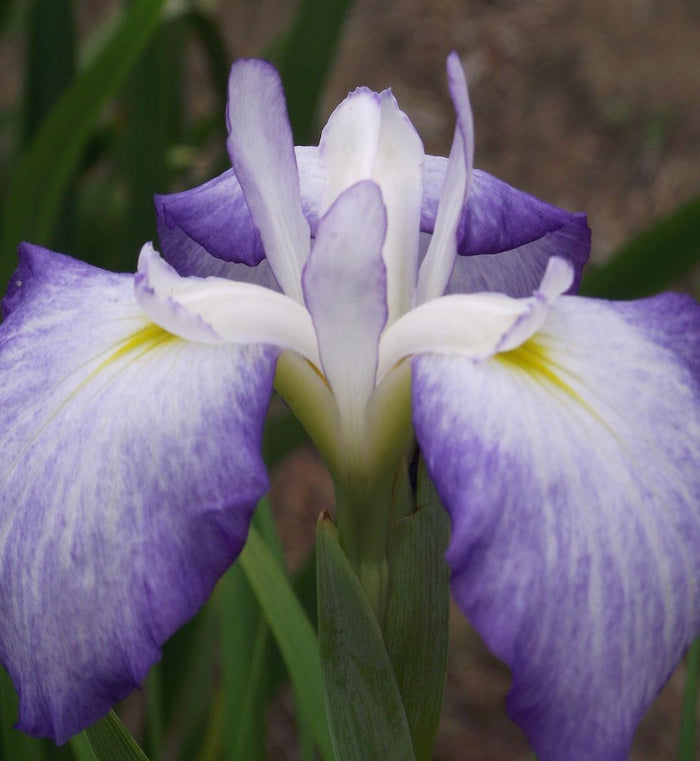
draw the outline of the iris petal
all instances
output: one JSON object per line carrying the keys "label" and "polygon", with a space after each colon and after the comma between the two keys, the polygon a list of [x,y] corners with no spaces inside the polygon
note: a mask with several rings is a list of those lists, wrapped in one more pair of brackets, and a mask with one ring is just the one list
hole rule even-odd
{"label": "iris petal", "polygon": [[366,404],[373,390],[377,365],[379,336],[387,320],[386,285],[386,271],[381,253],[386,229],[386,216],[379,188],[374,182],[366,180],[354,185],[343,193],[320,221],[316,240],[303,275],[304,294],[315,327],[324,372],[338,403],[342,423],[351,428],[356,442],[361,439]]}
{"label": "iris petal", "polygon": [[[200,260],[202,249],[217,261],[240,263],[253,267],[264,261],[264,252],[260,236],[253,222],[240,185],[233,170],[229,169],[217,177],[197,187],[176,193],[155,196],[158,230],[163,256],[183,275],[209,275],[226,276],[223,270],[203,269]],[[316,147],[297,146],[294,151],[299,171],[303,210],[313,232],[317,223],[321,193],[325,179]],[[239,279],[237,274],[231,279]]]}
{"label": "iris petal", "polygon": [[530,299],[514,299],[500,293],[455,294],[429,300],[408,313],[386,330],[382,337],[380,345],[378,375],[380,379],[397,363],[405,357],[421,353],[450,354],[476,359],[485,359],[502,350],[514,348],[524,342],[542,325],[551,303],[570,286],[573,276],[572,264],[554,256],[549,262],[540,287]]}
{"label": "iris petal", "polygon": [[[515,297],[526,297],[539,285],[549,258],[559,256],[568,259],[574,267],[575,277],[570,292],[578,290],[582,270],[590,254],[590,234],[585,214],[569,212],[541,201],[478,169],[473,169],[469,193],[460,219],[458,254],[446,293],[465,293],[485,291],[499,291]],[[433,232],[439,199],[447,168],[447,160],[440,157],[427,156],[424,169],[421,226],[423,232]]]}
{"label": "iris petal", "polygon": [[214,277],[202,278],[193,277],[183,278],[155,252],[150,243],[143,247],[139,260],[139,271],[135,280],[135,289],[139,305],[152,321],[174,334],[188,340],[207,343],[266,344],[296,351],[319,367],[316,337],[310,315],[307,310],[287,296],[252,283],[242,283]]}
{"label": "iris petal", "polygon": [[299,178],[290,126],[280,76],[270,64],[257,60],[240,60],[233,65],[229,81],[229,100],[227,114],[229,133],[227,147],[237,179],[242,189],[253,221],[263,242],[266,257],[283,291],[301,304],[301,271],[309,253],[310,230],[302,210]]}
{"label": "iris petal", "polygon": [[386,210],[386,232],[383,253],[386,268],[389,323],[413,307],[418,264],[422,169],[424,156],[422,142],[410,121],[400,109],[390,90],[377,94],[365,88],[357,88],[335,109],[323,131],[319,149],[327,174],[323,209],[327,208],[341,192],[360,180],[371,179],[379,185]]}
{"label": "iris petal", "polygon": [[111,274],[37,247],[24,245],[0,330],[0,425],[4,433],[0,480],[0,657],[20,693],[19,729],[63,741],[98,718],[142,680],[159,654],[162,643],[200,607],[220,575],[243,548],[252,509],[269,484],[260,454],[263,422],[271,391],[276,352],[268,347],[190,344],[148,322],[135,302],[132,276]]}
{"label": "iris petal", "polygon": [[517,348],[482,361],[425,354],[413,359],[413,407],[416,434],[435,484],[452,518],[452,539],[448,554],[454,598],[494,652],[509,664],[514,675],[508,710],[528,736],[540,761],[625,760],[637,723],[694,636],[700,631],[700,380],[698,374],[700,308],[688,298],[670,294],[635,303],[618,304],[563,297],[554,303],[540,332]]}
{"label": "iris petal", "polygon": [[447,62],[449,87],[457,116],[457,122],[437,212],[433,234],[425,258],[422,262],[418,281],[417,300],[419,304],[443,294],[450,278],[456,256],[458,228],[473,169],[474,139],[473,121],[464,71],[457,55],[453,52]]}

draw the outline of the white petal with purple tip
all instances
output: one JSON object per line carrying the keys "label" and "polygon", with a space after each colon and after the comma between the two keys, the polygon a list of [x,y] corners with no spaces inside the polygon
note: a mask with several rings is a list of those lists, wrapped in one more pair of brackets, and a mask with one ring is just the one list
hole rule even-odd
{"label": "white petal with purple tip", "polygon": [[320,221],[314,246],[303,274],[304,295],[315,327],[323,370],[338,404],[342,427],[355,443],[361,442],[367,402],[374,387],[380,334],[387,320],[386,289],[386,270],[381,254],[386,228],[386,216],[378,186],[370,181],[362,181],[345,191]]}
{"label": "white petal with purple tip", "polygon": [[142,248],[135,285],[137,299],[146,316],[173,334],[191,341],[208,343],[267,344],[296,351],[319,366],[316,338],[308,311],[287,296],[252,283],[243,283],[215,277],[202,278],[194,277],[183,278],[153,250],[150,243]]}
{"label": "white petal with purple tip", "polygon": [[229,81],[229,100],[227,114],[229,133],[227,146],[235,173],[244,195],[253,221],[263,242],[266,257],[283,291],[301,304],[301,271],[308,256],[310,237],[309,227],[302,210],[299,176],[281,80],[276,70],[267,62],[255,60],[240,60],[233,65]]}
{"label": "white petal with purple tip", "polygon": [[381,379],[398,362],[405,357],[421,353],[452,354],[476,360],[488,357],[501,350],[514,348],[524,342],[542,325],[551,302],[570,286],[574,270],[568,261],[553,257],[550,261],[539,289],[529,299],[514,299],[499,293],[454,294],[430,300],[415,308],[387,329],[381,338],[377,378]]}
{"label": "white petal with purple tip", "polygon": [[418,275],[417,304],[443,295],[450,277],[457,252],[457,234],[465,199],[468,193],[473,168],[474,140],[473,120],[464,72],[457,54],[452,52],[447,61],[448,77],[451,95],[457,116],[457,122],[437,212],[433,234]]}

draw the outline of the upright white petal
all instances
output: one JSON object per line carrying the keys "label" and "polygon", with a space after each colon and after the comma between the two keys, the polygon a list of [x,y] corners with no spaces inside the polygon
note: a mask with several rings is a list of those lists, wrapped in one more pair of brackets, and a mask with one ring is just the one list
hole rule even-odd
{"label": "upright white petal", "polygon": [[309,226],[303,214],[298,170],[281,81],[278,73],[269,63],[256,60],[240,60],[233,65],[229,82],[229,98],[227,114],[229,133],[227,145],[235,173],[246,200],[253,221],[260,234],[267,259],[283,291],[301,304],[301,271],[308,256],[310,241]]}

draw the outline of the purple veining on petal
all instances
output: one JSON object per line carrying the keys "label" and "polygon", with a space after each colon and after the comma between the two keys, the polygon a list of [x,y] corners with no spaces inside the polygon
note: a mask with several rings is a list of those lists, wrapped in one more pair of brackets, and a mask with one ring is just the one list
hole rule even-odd
{"label": "purple veining on petal", "polygon": [[625,761],[635,727],[691,640],[700,632],[700,376],[700,307],[688,298],[667,294],[649,300],[619,304],[565,297],[557,299],[535,341],[535,357],[526,373],[527,357],[509,363],[507,356],[479,362],[426,354],[413,360],[413,407],[416,434],[431,475],[452,518],[452,539],[448,554],[454,598],[494,652],[509,664],[514,675],[508,710],[528,736],[540,761]]}
{"label": "purple veining on petal", "polygon": [[161,644],[202,605],[216,581],[243,547],[252,510],[269,485],[261,455],[262,428],[272,385],[276,354],[270,347],[239,347],[190,344],[159,331],[144,318],[133,296],[133,276],[112,274],[27,243],[21,249],[15,288],[5,305],[7,318],[0,328],[0,423],[3,433],[3,463],[0,467],[0,657],[20,694],[20,729],[61,742],[98,718],[142,680],[160,653]]}
{"label": "purple veining on petal", "polygon": [[[476,168],[472,175],[472,183],[461,221],[458,253],[463,256],[482,257],[471,264],[457,259],[448,292],[471,292],[481,290],[498,290],[517,297],[528,295],[541,279],[549,256],[561,256],[570,260],[574,266],[576,274],[571,293],[578,288],[581,273],[590,253],[590,234],[585,214],[569,212],[541,201]],[[432,234],[441,189],[448,161],[442,157],[427,156],[424,168],[421,230]],[[491,260],[486,258],[500,253],[508,253]]]}
{"label": "purple veining on petal", "polygon": [[[188,250],[188,260],[195,261],[198,251],[197,244],[212,256],[227,262],[239,262],[253,267],[265,258],[259,234],[252,221],[247,204],[233,170],[229,169],[217,177],[193,189],[171,194],[155,196],[159,235],[164,257],[169,261],[183,258],[182,233],[193,243]],[[295,147],[295,154],[299,170],[303,211],[314,235],[317,223],[324,176],[317,147]],[[193,263],[188,271],[180,274],[201,274]],[[227,276],[217,272],[207,272],[221,276]]]}

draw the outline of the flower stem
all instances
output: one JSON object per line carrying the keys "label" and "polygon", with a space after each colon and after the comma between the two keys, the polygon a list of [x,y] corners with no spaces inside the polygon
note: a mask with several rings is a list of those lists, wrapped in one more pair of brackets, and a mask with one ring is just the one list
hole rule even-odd
{"label": "flower stem", "polygon": [[374,481],[369,481],[365,478],[357,477],[335,482],[336,508],[340,542],[363,588],[378,621],[382,625],[386,606],[389,584],[388,546],[391,523],[391,495],[394,478],[385,476]]}

